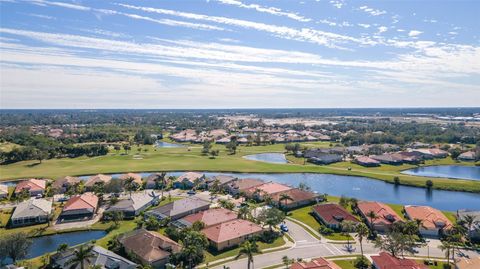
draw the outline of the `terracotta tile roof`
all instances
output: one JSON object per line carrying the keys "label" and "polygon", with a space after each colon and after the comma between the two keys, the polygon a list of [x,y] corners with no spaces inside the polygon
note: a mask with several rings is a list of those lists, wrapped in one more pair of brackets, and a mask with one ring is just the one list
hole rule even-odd
{"label": "terracotta tile roof", "polygon": [[[390,224],[397,221],[401,220],[401,218],[392,208],[385,204],[378,202],[371,202],[363,201],[358,203],[358,207],[364,216],[367,216],[369,212],[372,211],[376,214],[377,218],[373,220],[373,224]],[[369,221],[371,220],[367,217],[367,220]]]}
{"label": "terracotta tile roof", "polygon": [[323,258],[317,258],[307,262],[297,262],[292,264],[290,268],[291,269],[341,269],[341,267],[340,267],[333,262],[326,260]]}
{"label": "terracotta tile roof", "polygon": [[458,261],[457,260],[456,267],[458,269],[476,269],[480,268],[480,257],[476,257],[476,258],[469,259],[463,258]]}
{"label": "terracotta tile roof", "polygon": [[84,193],[84,194],[71,197],[66,203],[64,206],[63,211],[75,210],[84,209],[91,209],[94,211],[96,210],[98,203],[98,197],[92,193]]}
{"label": "terracotta tile roof", "polygon": [[267,183],[246,189],[245,192],[250,193],[254,193],[257,189],[261,191],[262,193],[271,194],[288,190],[292,189],[291,188],[291,187],[281,184],[274,182],[267,182]]}
{"label": "terracotta tile roof", "polygon": [[19,193],[22,192],[23,189],[25,189],[31,192],[34,191],[44,191],[46,187],[46,180],[40,179],[30,179],[28,180],[22,181],[17,184],[15,189],[15,193]]}
{"label": "terracotta tile roof", "polygon": [[345,209],[341,206],[338,204],[332,203],[328,203],[326,204],[321,204],[313,206],[312,210],[322,217],[323,220],[330,224],[338,224],[342,222],[343,221],[348,221],[359,222],[356,218]]}
{"label": "terracotta tile roof", "polygon": [[3,184],[0,184],[0,194],[8,194],[8,186]]}
{"label": "terracotta tile roof", "polygon": [[227,209],[221,208],[214,208],[184,217],[182,220],[186,221],[192,224],[197,221],[200,221],[204,223],[206,228],[208,227],[232,220],[237,219],[237,213]]}
{"label": "terracotta tile roof", "polygon": [[100,183],[102,182],[106,184],[107,183],[111,181],[112,177],[108,175],[100,174],[92,176],[86,181],[85,186],[90,187],[94,186],[96,183]]}
{"label": "terracotta tile roof", "polygon": [[148,262],[151,263],[164,259],[171,255],[171,253],[177,253],[181,250],[181,246],[179,244],[165,236],[162,235],[156,232],[141,229],[136,231],[132,234],[127,235],[119,240],[127,251],[128,252],[133,252],[135,255]]}
{"label": "terracotta tile roof", "polygon": [[372,259],[377,269],[428,269],[429,267],[425,265],[418,263],[414,260],[404,258],[402,259],[396,258],[385,252],[381,252],[378,256],[375,255],[371,256]]}
{"label": "terracotta tile roof", "polygon": [[283,205],[291,203],[306,201],[313,201],[318,195],[314,193],[309,191],[306,191],[296,188],[292,189],[291,189],[284,191],[279,192],[272,194],[272,199],[277,202],[280,202],[280,199],[282,194],[286,194],[292,198],[292,200],[282,200],[282,202],[281,202]]}
{"label": "terracotta tile roof", "polygon": [[451,221],[440,211],[434,208],[427,206],[414,206],[408,205],[410,206],[405,206],[405,210],[410,219],[414,220],[417,219],[422,221],[422,226],[428,229],[433,229],[442,228],[447,229],[452,226]]}
{"label": "terracotta tile roof", "polygon": [[81,182],[81,179],[77,177],[67,176],[64,177],[56,180],[55,180],[52,185],[55,188],[61,188],[67,186],[71,186],[73,185]]}
{"label": "terracotta tile roof", "polygon": [[142,183],[142,178],[140,174],[132,173],[126,173],[128,174],[123,174],[118,178],[123,181],[124,181],[128,179],[129,178],[133,178],[135,183],[136,183],[141,186],[143,182]]}
{"label": "terracotta tile roof", "polygon": [[223,242],[252,234],[262,231],[262,228],[258,225],[252,222],[246,220],[240,219],[236,219],[209,227],[202,230],[208,239],[214,242],[218,243]]}
{"label": "terracotta tile roof", "polygon": [[355,161],[359,163],[368,164],[380,164],[380,162],[367,156],[359,156],[355,158]]}
{"label": "terracotta tile roof", "polygon": [[264,181],[259,179],[249,178],[245,178],[243,179],[239,179],[230,184],[231,186],[232,187],[241,191],[257,186],[264,184]]}
{"label": "terracotta tile roof", "polygon": [[180,182],[186,180],[190,181],[190,182],[194,183],[196,179],[199,179],[203,177],[204,175],[200,173],[194,172],[188,172],[183,174],[176,179],[176,181]]}

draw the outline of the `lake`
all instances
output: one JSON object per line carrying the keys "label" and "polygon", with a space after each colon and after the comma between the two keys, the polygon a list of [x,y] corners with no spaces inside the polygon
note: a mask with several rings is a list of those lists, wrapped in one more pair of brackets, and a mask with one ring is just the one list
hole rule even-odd
{"label": "lake", "polygon": [[32,245],[26,258],[31,258],[43,255],[43,254],[56,251],[60,244],[65,243],[72,246],[84,243],[92,240],[96,240],[101,238],[106,235],[106,231],[79,231],[81,232],[76,232],[57,234],[38,237],[32,238]]}
{"label": "lake", "polygon": [[280,153],[262,153],[260,154],[256,154],[243,156],[243,158],[250,160],[263,162],[272,163],[284,164],[288,162],[284,154]]}
{"label": "lake", "polygon": [[160,148],[176,148],[185,147],[184,145],[180,144],[166,142],[160,141],[158,141],[155,143],[155,147]]}
{"label": "lake", "polygon": [[438,166],[429,166],[419,167],[403,171],[401,172],[404,174],[419,176],[430,177],[438,177],[458,179],[476,180],[480,180],[480,167],[476,166],[469,166],[447,165],[442,165]]}

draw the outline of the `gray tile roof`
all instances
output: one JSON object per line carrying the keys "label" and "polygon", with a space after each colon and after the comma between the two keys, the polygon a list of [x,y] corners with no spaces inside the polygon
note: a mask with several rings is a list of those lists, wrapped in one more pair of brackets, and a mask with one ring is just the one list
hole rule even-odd
{"label": "gray tile roof", "polygon": [[191,197],[175,201],[165,205],[159,207],[149,211],[155,215],[161,215],[167,217],[171,217],[183,214],[183,213],[198,209],[209,205],[210,203],[206,201],[196,198]]}
{"label": "gray tile roof", "polygon": [[44,216],[50,214],[52,210],[52,202],[48,200],[44,199],[35,199],[31,199],[23,202],[17,205],[13,214],[11,218],[14,219],[20,218],[33,217]]}
{"label": "gray tile roof", "polygon": [[[106,269],[134,269],[138,265],[125,258],[103,248],[98,246],[94,246],[93,251],[94,257],[89,259],[89,265],[100,265]],[[74,257],[74,248],[71,248],[63,253],[59,253],[52,256],[52,261],[61,268],[69,268],[66,263]],[[79,265],[74,269],[80,269],[80,265]]]}

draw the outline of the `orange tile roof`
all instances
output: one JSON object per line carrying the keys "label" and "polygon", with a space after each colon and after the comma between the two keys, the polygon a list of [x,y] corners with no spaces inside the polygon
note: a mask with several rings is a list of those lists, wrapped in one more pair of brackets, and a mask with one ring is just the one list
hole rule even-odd
{"label": "orange tile roof", "polygon": [[262,231],[262,227],[252,222],[246,220],[240,219],[236,219],[209,227],[202,230],[206,237],[212,241],[218,243],[223,242],[237,238],[256,233]]}
{"label": "orange tile roof", "polygon": [[110,182],[110,181],[112,177],[108,175],[100,174],[92,176],[86,181],[85,186],[91,187],[97,183],[101,183],[102,182],[106,184],[106,183]]}
{"label": "orange tile roof", "polygon": [[326,204],[319,204],[312,207],[312,210],[318,214],[323,220],[329,224],[338,224],[343,221],[348,221],[359,222],[356,218],[345,209],[338,204],[332,203],[328,203]]}
{"label": "orange tile roof", "polygon": [[282,204],[286,204],[305,201],[313,201],[318,195],[314,193],[309,191],[306,191],[296,188],[292,189],[291,189],[284,191],[279,192],[272,194],[272,199],[275,201],[279,202],[282,194],[286,194],[292,198],[292,200],[286,200],[282,201]]}
{"label": "orange tile roof", "polygon": [[34,178],[27,180],[19,182],[16,186],[15,191],[15,193],[19,193],[22,192],[23,189],[25,189],[31,192],[34,191],[44,191],[46,187],[46,180],[40,179],[32,179]]}
{"label": "orange tile roof", "polygon": [[137,256],[150,263],[152,263],[170,256],[172,252],[173,253],[177,253],[181,250],[181,246],[177,243],[169,238],[160,234],[156,232],[141,229],[134,232],[130,235],[126,235],[125,237],[120,239],[121,242],[127,251],[130,251],[136,254]]}
{"label": "orange tile roof", "polygon": [[307,262],[297,262],[292,264],[290,268],[291,269],[341,269],[341,267],[340,267],[334,263],[323,258],[317,258]]}
{"label": "orange tile roof", "polygon": [[469,259],[463,258],[459,260],[456,264],[456,268],[461,269],[476,269],[480,268],[480,257],[476,257],[476,258]]}
{"label": "orange tile roof", "polygon": [[271,194],[284,191],[289,190],[292,188],[290,187],[279,183],[273,182],[268,182],[261,185],[253,187],[250,188],[245,190],[245,192],[250,193],[254,193],[257,189],[261,191],[262,193]]}
{"label": "orange tile roof", "polygon": [[237,219],[237,213],[227,209],[223,208],[211,208],[213,209],[206,210],[195,214],[189,215],[182,219],[193,224],[194,222],[199,221],[203,222],[205,225],[205,227],[208,227],[232,220]]}
{"label": "orange tile roof", "polygon": [[176,181],[180,181],[187,180],[193,183],[195,183],[195,180],[202,178],[204,175],[200,173],[194,172],[188,172],[179,176]]}
{"label": "orange tile roof", "polygon": [[118,178],[123,181],[124,181],[128,179],[129,178],[133,178],[135,183],[136,183],[141,186],[143,182],[142,183],[142,178],[140,174],[132,173],[126,173],[128,174],[123,174]]}
{"label": "orange tile roof", "polygon": [[[392,208],[385,204],[378,202],[371,202],[363,201],[358,203],[358,207],[361,212],[362,212],[364,216],[367,216],[370,211],[372,211],[376,214],[377,218],[373,220],[373,224],[390,224],[397,221],[401,220],[401,218]],[[367,220],[370,221],[370,218],[367,217]]]}
{"label": "orange tile roof", "polygon": [[414,206],[408,205],[410,206],[405,206],[405,210],[410,219],[415,220],[417,219],[422,221],[422,226],[428,229],[444,228],[447,229],[452,226],[451,221],[440,211],[434,208],[427,206]]}
{"label": "orange tile roof", "polygon": [[84,194],[71,197],[64,206],[63,211],[75,210],[84,209],[92,209],[95,211],[96,207],[97,209],[98,201],[98,197],[92,193],[84,193]]}
{"label": "orange tile roof", "polygon": [[385,252],[381,252],[378,256],[376,255],[371,256],[372,259],[378,269],[428,269],[429,267],[425,265],[417,263],[416,261],[410,259],[402,258],[402,259],[394,257],[389,254]]}

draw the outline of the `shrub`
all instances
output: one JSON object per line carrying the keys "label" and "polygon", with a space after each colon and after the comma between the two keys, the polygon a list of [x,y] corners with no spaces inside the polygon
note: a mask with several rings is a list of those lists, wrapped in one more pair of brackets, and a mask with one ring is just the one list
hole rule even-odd
{"label": "shrub", "polygon": [[333,233],[334,231],[333,229],[323,226],[322,225],[319,229],[319,232],[323,235],[329,235]]}

